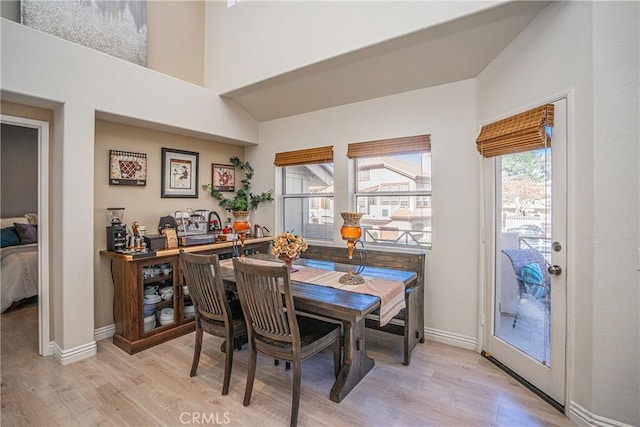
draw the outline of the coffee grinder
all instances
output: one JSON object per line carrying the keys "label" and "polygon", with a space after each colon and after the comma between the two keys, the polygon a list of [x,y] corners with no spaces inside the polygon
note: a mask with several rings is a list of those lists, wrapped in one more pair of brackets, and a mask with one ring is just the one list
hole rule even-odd
{"label": "coffee grinder", "polygon": [[127,248],[127,236],[126,225],[122,223],[124,212],[124,208],[107,208],[108,218],[109,216],[110,224],[107,228],[107,250],[119,252],[124,252]]}

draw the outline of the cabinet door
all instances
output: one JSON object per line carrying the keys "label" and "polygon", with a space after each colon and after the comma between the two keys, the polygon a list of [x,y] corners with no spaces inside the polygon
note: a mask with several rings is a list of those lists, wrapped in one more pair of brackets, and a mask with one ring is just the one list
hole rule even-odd
{"label": "cabinet door", "polygon": [[177,257],[160,260],[151,261],[147,263],[141,264],[142,301],[143,305],[142,314],[142,318],[140,323],[143,336],[150,335],[170,328],[176,325],[175,302],[177,297],[174,284],[176,278],[174,278],[177,265]]}

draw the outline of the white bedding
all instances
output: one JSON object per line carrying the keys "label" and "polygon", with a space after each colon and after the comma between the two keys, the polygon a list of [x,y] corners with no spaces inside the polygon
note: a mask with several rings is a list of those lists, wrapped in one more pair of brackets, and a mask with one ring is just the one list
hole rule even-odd
{"label": "white bedding", "polygon": [[1,290],[0,297],[1,303],[0,312],[3,312],[12,305],[13,302],[36,295],[38,292],[38,243],[24,245],[7,247],[0,249],[0,276]]}

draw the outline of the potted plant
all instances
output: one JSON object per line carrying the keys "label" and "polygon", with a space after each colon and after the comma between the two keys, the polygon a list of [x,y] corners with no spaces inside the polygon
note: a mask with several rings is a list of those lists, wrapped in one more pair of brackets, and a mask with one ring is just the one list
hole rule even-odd
{"label": "potted plant", "polygon": [[247,232],[251,230],[248,221],[250,211],[255,210],[261,202],[273,201],[272,190],[258,194],[254,194],[250,192],[251,182],[254,174],[254,170],[248,162],[242,162],[237,156],[230,158],[230,161],[236,169],[244,170],[244,177],[241,181],[241,187],[237,190],[232,198],[228,198],[220,191],[215,189],[212,184],[206,184],[202,186],[203,190],[210,192],[211,196],[219,201],[219,205],[224,208],[232,211],[234,218],[234,229],[236,232],[240,231]]}

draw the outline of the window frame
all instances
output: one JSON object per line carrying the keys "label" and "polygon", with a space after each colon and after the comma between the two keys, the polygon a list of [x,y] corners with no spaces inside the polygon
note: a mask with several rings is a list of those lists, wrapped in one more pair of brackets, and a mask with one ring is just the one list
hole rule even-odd
{"label": "window frame", "polygon": [[[327,209],[321,199],[331,199],[331,211],[335,222],[335,199],[334,192],[328,193],[317,193],[309,192],[287,193],[287,167],[295,167],[316,165],[319,166],[330,164],[332,169],[334,168],[334,162],[326,161],[322,163],[312,163],[296,164],[277,166],[281,171],[281,201],[280,208],[282,213],[281,217],[280,226],[282,230],[286,230],[286,226],[285,222],[287,217],[286,210],[287,200],[295,200],[293,199],[307,200],[310,206],[313,202],[310,199],[318,199],[316,202],[319,211]],[[312,237],[305,235],[304,230],[295,230],[295,234],[299,235],[308,240],[312,240],[322,242],[334,242],[333,230],[325,237]]]}
{"label": "window frame", "polygon": [[[432,175],[430,172],[428,181],[418,180],[415,184],[415,190],[391,191],[393,190],[379,191],[384,187],[389,188],[401,186],[405,186],[405,182],[392,181],[379,183],[366,188],[376,187],[376,191],[358,191],[361,180],[361,170],[358,164],[360,160],[382,157],[396,158],[408,154],[429,154],[429,161],[431,165],[433,161],[431,152],[430,135],[418,135],[418,136],[349,144],[348,151],[348,156],[351,160],[349,179],[353,189],[351,200],[356,211],[366,215],[371,212],[370,208],[372,199],[376,202],[373,206],[378,206],[383,216],[390,216],[390,212],[400,208],[425,208],[432,209],[433,195],[431,180]],[[373,236],[361,222],[364,243],[369,246],[399,248],[410,251],[432,250],[433,215],[420,217],[420,221],[425,227],[424,231],[398,230],[399,236],[396,240],[379,238],[383,231],[396,231],[394,230],[384,230],[384,226],[372,231],[381,233]],[[422,233],[429,237],[427,242],[420,242]],[[397,243],[403,241],[407,243]]]}

